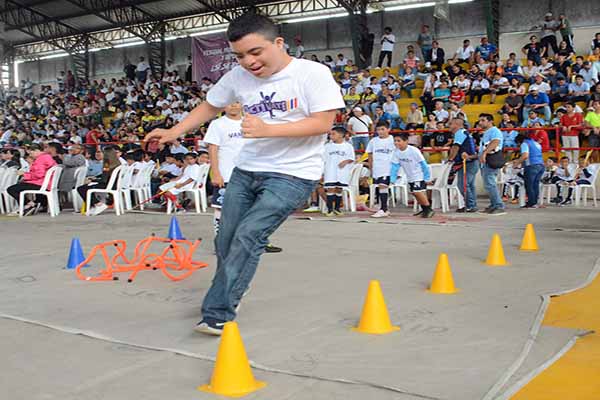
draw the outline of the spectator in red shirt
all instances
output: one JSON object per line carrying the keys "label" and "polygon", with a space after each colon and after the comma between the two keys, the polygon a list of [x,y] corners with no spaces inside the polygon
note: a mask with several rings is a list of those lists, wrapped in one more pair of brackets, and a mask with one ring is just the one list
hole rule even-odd
{"label": "spectator in red shirt", "polygon": [[466,97],[465,93],[461,89],[456,86],[452,86],[451,93],[449,97],[449,101],[456,104],[460,107],[464,106],[465,102],[465,97]]}
{"label": "spectator in red shirt", "polygon": [[549,139],[548,134],[546,130],[542,129],[542,124],[539,122],[535,122],[533,126],[534,132],[530,136],[530,138],[536,141],[540,144],[542,148],[542,152],[546,152],[550,150],[550,143]]}
{"label": "spectator in red shirt", "polygon": [[[561,134],[563,147],[568,148],[579,148],[579,131],[583,124],[583,117],[581,113],[575,113],[575,105],[572,101],[565,104],[566,113],[560,118],[560,125],[562,126],[562,130]],[[571,162],[578,162],[579,158],[579,150],[566,150],[565,152]]]}

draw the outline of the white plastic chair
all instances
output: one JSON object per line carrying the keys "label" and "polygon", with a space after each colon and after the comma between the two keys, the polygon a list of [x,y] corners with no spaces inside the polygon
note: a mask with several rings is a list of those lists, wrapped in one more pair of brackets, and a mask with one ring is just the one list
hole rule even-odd
{"label": "white plastic chair", "polygon": [[133,183],[134,179],[134,167],[127,165],[123,165],[124,168],[122,177],[119,182],[120,183],[118,189],[119,193],[123,198],[124,202],[123,202],[125,210],[132,210],[132,199],[131,195],[132,191],[131,187]]}
{"label": "white plastic chair", "polygon": [[82,166],[75,169],[74,178],[75,182],[74,187],[69,194],[70,196],[74,211],[80,210],[82,205],[82,200],[77,192],[77,188],[85,183],[85,180],[87,172],[87,166]]}
{"label": "white plastic chair", "polygon": [[144,206],[143,202],[149,198],[150,183],[152,171],[155,165],[149,164],[143,167],[133,178],[130,187],[130,191],[134,193],[137,198],[138,204],[140,204],[140,210],[144,211]]}
{"label": "white plastic chair", "polygon": [[48,211],[51,217],[56,217],[60,212],[60,208],[58,194],[58,185],[63,168],[60,166],[53,166],[46,173],[42,184],[39,190],[24,190],[19,193],[19,216],[23,217],[25,201],[25,196],[29,194],[40,195],[46,196],[48,201]]}
{"label": "white plastic chair", "polygon": [[600,171],[600,165],[596,164],[591,164],[596,166],[595,170],[590,178],[590,184],[578,184],[575,188],[575,204],[576,206],[580,205],[581,198],[583,201],[583,206],[587,206],[588,189],[592,189],[592,195],[593,199],[594,207],[597,207],[597,195],[595,185],[596,180]]}
{"label": "white plastic chair", "polygon": [[395,207],[397,202],[402,201],[404,206],[408,207],[409,201],[408,184],[405,172],[403,168],[399,168],[397,180],[390,186],[390,196],[393,208]]}
{"label": "white plastic chair", "polygon": [[[210,168],[210,164],[202,164],[199,172],[200,178],[196,184],[192,189],[184,191],[183,193],[191,193],[194,199],[195,209],[196,207],[196,213],[207,212],[207,203],[206,184]],[[173,210],[173,205],[170,199],[167,202],[167,214],[171,214]]]}
{"label": "white plastic chair", "polygon": [[[449,195],[448,197],[449,186],[447,182],[452,166],[451,162],[444,164],[431,164],[431,179],[435,179],[434,184],[427,186],[427,190],[432,190],[432,208],[441,208],[443,213],[448,212],[449,208]],[[414,205],[414,210],[417,211],[420,206],[415,200]]]}
{"label": "white plastic chair", "polygon": [[9,195],[6,189],[11,186],[17,183],[19,177],[17,174],[18,169],[15,167],[11,168],[4,168],[0,169],[0,214],[9,213],[13,211],[17,205],[15,199]]}
{"label": "white plastic chair", "polygon": [[458,173],[456,173],[452,182],[449,186],[449,200],[450,206],[454,206],[454,198],[458,204],[458,208],[464,208],[465,206],[464,198],[462,194],[458,185],[464,185],[464,182],[458,182]]}
{"label": "white plastic chair", "polygon": [[351,169],[349,185],[342,189],[343,203],[346,210],[352,212],[356,212],[356,200],[359,195],[359,185],[361,172],[363,167],[362,163],[355,163]]}
{"label": "white plastic chair", "polygon": [[122,193],[119,191],[122,187],[123,177],[128,171],[127,166],[118,166],[113,171],[110,177],[107,185],[105,189],[89,189],[86,195],[86,215],[90,216],[91,202],[92,195],[101,193],[112,195],[114,202],[114,209],[117,216],[121,215],[124,211],[122,199]]}

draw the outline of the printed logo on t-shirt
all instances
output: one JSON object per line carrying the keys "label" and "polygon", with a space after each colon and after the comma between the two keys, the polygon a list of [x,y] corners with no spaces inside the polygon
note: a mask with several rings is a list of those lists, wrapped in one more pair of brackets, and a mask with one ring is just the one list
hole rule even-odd
{"label": "printed logo on t-shirt", "polygon": [[297,98],[289,99],[291,100],[274,101],[274,98],[277,92],[274,92],[270,95],[266,95],[262,92],[259,93],[262,99],[259,103],[253,104],[248,106],[244,105],[244,112],[251,114],[262,114],[268,112],[270,117],[270,118],[274,118],[274,111],[278,111],[285,112],[299,107]]}
{"label": "printed logo on t-shirt", "polygon": [[389,154],[395,151],[393,150],[395,149],[387,148],[379,148],[374,150],[374,153]]}
{"label": "printed logo on t-shirt", "polygon": [[237,132],[232,132],[228,134],[228,138],[232,139],[235,138],[243,138],[243,134],[239,131]]}

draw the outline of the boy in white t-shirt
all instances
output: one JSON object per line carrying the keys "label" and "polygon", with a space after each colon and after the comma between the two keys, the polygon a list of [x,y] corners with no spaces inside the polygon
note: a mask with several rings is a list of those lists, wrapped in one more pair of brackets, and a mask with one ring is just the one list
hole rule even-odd
{"label": "boy in white t-shirt", "polygon": [[353,146],[348,142],[344,138],[347,131],[342,127],[334,127],[330,133],[330,142],[325,145],[325,149],[324,156],[325,160],[324,167],[324,185],[327,195],[327,211],[326,216],[343,215],[340,209],[341,204],[343,188],[348,186],[350,179],[351,172],[355,157]]}
{"label": "boy in white t-shirt", "polygon": [[414,197],[421,207],[421,211],[414,215],[419,215],[423,218],[431,218],[436,214],[432,209],[427,196],[427,183],[431,179],[429,167],[420,150],[415,147],[408,144],[409,135],[406,132],[399,135],[394,138],[396,149],[392,156],[391,179],[392,184],[396,181],[400,166],[405,171],[410,190]]}
{"label": "boy in white t-shirt", "polygon": [[284,50],[284,42],[275,23],[265,16],[249,12],[241,15],[229,24],[227,35],[232,51],[240,64],[223,76],[208,93],[206,100],[194,109],[187,118],[168,130],[157,129],[148,135],[147,140],[158,139],[163,143],[174,139],[212,119],[228,105],[236,101],[242,103],[245,115],[242,121],[242,132],[245,142],[228,185],[223,205],[219,232],[215,240],[218,263],[214,278],[202,304],[202,319],[194,329],[198,332],[220,336],[225,322],[235,320],[237,307],[256,271],[260,256],[264,252],[269,237],[287,218],[291,213],[305,203],[321,178],[323,166],[322,158],[325,135],[331,128],[337,110],[345,107],[341,92],[327,66],[307,60],[291,58]]}
{"label": "boy in white t-shirt", "polygon": [[191,190],[197,184],[200,179],[200,167],[197,163],[198,154],[194,153],[187,153],[185,156],[185,161],[186,165],[181,176],[180,177],[162,185],[159,188],[165,198],[170,200],[176,206],[175,213],[181,213],[185,212],[184,206],[178,202],[178,195],[188,190]]}
{"label": "boy in white t-shirt", "polygon": [[214,187],[213,196],[211,203],[211,207],[215,209],[213,218],[215,237],[218,232],[221,214],[221,209],[227,184],[229,181],[235,165],[235,161],[244,144],[243,136],[241,132],[242,115],[241,110],[241,105],[238,101],[225,107],[225,115],[211,122],[209,126],[204,140],[208,145],[208,150],[210,155],[212,175],[212,183]]}
{"label": "boy in white t-shirt", "polygon": [[379,200],[380,210],[370,217],[377,218],[388,217],[390,214],[388,210],[388,196],[390,180],[391,162],[392,155],[395,149],[393,137],[390,136],[390,128],[387,121],[381,121],[377,123],[376,130],[377,136],[372,139],[369,143],[366,150],[369,157],[369,168],[372,172],[373,184],[377,185],[379,192],[378,196]]}

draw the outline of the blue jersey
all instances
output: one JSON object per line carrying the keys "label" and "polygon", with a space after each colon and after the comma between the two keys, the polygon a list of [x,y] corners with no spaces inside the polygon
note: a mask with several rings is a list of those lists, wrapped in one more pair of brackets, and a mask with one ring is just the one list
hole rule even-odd
{"label": "blue jersey", "polygon": [[524,161],[525,166],[538,165],[543,165],[544,163],[542,152],[542,148],[540,144],[532,139],[527,138],[521,145],[520,148],[521,154],[528,153],[528,159]]}

